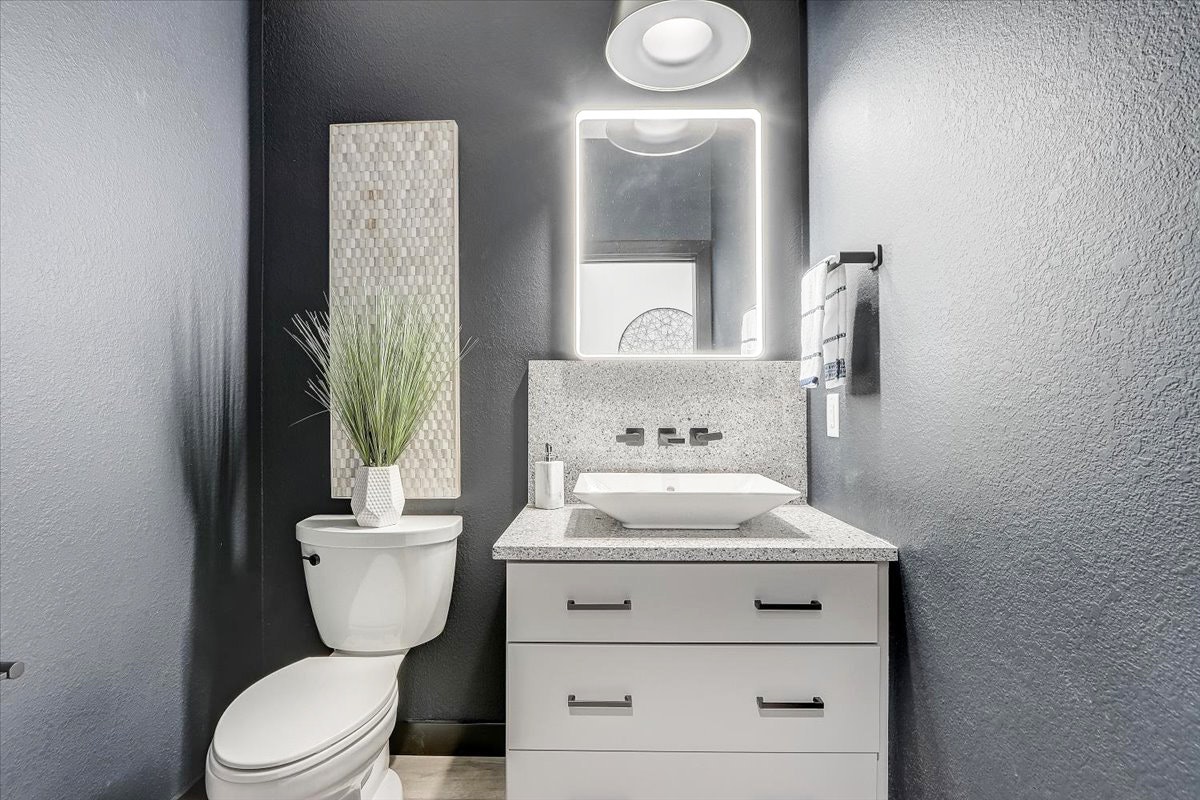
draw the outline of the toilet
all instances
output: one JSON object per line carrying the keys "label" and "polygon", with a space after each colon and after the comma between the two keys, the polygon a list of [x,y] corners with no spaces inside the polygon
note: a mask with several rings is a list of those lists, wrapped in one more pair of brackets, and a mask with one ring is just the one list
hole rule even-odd
{"label": "toilet", "polygon": [[320,636],[333,654],[302,659],[262,678],[239,695],[219,719],[206,761],[206,787],[209,800],[403,800],[400,778],[388,768],[388,741],[397,719],[399,670],[407,650],[439,636],[446,621],[454,575],[457,540],[463,526],[459,516],[405,516],[398,524],[382,528],[362,528],[349,516],[326,515],[308,518],[296,526],[309,599]]}

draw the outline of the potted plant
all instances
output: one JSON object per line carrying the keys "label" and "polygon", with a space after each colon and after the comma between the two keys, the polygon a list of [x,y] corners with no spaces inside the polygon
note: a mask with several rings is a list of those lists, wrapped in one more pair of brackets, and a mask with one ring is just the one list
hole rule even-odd
{"label": "potted plant", "polygon": [[428,414],[437,395],[475,341],[470,341],[460,350],[455,349],[452,333],[415,301],[380,292],[358,307],[331,306],[331,312],[309,312],[294,315],[291,335],[317,368],[317,376],[306,381],[308,394],[339,421],[363,462],[356,472],[351,507],[359,526],[380,527],[395,524],[402,516],[405,499],[398,461]]}

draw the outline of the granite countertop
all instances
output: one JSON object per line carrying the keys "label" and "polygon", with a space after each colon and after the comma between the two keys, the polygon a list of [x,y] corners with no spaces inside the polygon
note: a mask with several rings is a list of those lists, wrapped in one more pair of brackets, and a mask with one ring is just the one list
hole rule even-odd
{"label": "granite countertop", "polygon": [[553,511],[526,506],[493,546],[493,557],[498,560],[537,561],[852,562],[897,561],[897,547],[807,505],[786,505],[744,523],[738,530],[627,530],[611,517],[586,504],[572,504]]}

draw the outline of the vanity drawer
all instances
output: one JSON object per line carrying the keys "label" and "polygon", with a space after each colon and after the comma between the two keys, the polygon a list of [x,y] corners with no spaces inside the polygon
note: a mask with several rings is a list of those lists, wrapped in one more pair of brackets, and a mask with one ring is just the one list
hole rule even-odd
{"label": "vanity drawer", "polygon": [[507,569],[508,639],[513,642],[728,642],[732,643],[793,642],[871,643],[877,640],[878,566],[874,563],[652,563],[509,562]]}
{"label": "vanity drawer", "polygon": [[877,755],[857,753],[802,754],[780,753],[687,753],[510,751],[506,760],[508,800],[731,800],[876,800]]}
{"label": "vanity drawer", "polygon": [[[751,752],[877,752],[880,746],[879,731],[880,654],[878,646],[728,645],[510,644],[507,651],[507,733],[509,750],[728,751]],[[819,697],[821,708],[772,708],[769,703],[812,703]]]}

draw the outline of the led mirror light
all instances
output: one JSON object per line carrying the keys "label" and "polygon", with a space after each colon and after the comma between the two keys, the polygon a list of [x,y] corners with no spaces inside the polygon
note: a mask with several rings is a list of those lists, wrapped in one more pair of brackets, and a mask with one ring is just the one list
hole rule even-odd
{"label": "led mirror light", "polygon": [[608,63],[618,77],[640,88],[658,91],[679,91],[698,87],[719,79],[738,67],[750,48],[750,30],[744,19],[734,10],[713,0],[616,0],[606,50]]}
{"label": "led mirror light", "polygon": [[[765,352],[763,135],[761,114],[755,109],[640,109],[632,110],[582,110],[575,118],[575,163],[574,326],[576,355],[585,359],[757,359]],[[732,137],[740,141],[746,156],[744,177],[745,223],[736,239],[745,250],[738,276],[745,288],[739,308],[743,349],[704,349],[695,323],[703,318],[704,305],[695,302],[699,260],[630,251],[598,251],[595,239],[672,239],[675,235],[612,236],[608,227],[604,237],[594,237],[587,222],[598,209],[612,209],[612,196],[599,193],[595,181],[603,175],[585,171],[585,149],[595,157],[597,144],[639,155],[666,156],[686,152],[710,141],[729,144]],[[620,346],[597,345],[597,319],[601,322],[600,340],[620,337]],[[684,291],[677,267],[683,264],[694,283]],[[709,292],[706,301],[710,320],[717,295]],[[708,286],[721,263],[710,260]],[[615,182],[642,191],[644,182]],[[684,347],[675,340],[695,335],[695,341]],[[656,300],[649,312],[636,316],[651,299]],[[605,158],[587,163],[611,163]],[[671,159],[652,159],[666,165]],[[667,297],[664,292],[684,293]],[[595,199],[608,197],[597,206]]]}

